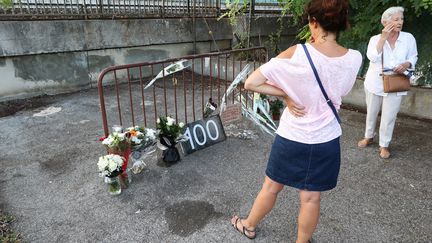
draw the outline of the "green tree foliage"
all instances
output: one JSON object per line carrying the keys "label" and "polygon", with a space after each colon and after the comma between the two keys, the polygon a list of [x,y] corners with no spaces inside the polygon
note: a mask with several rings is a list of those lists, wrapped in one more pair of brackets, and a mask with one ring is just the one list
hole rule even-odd
{"label": "green tree foliage", "polygon": [[[347,31],[343,40],[347,41],[354,40],[364,41],[369,39],[373,35],[379,33],[382,28],[380,24],[380,20],[382,12],[389,7],[394,6],[402,6],[407,10],[404,14],[407,22],[415,20],[424,15],[431,15],[432,11],[432,0],[355,0],[351,0],[350,3],[351,19],[350,19],[352,27],[349,31]],[[283,8],[282,15],[288,14],[292,17],[291,24],[294,26],[303,27],[299,25],[304,18],[304,6],[310,0],[277,0]],[[303,39],[308,36],[306,32],[305,34],[304,28],[302,28],[299,37]]]}
{"label": "green tree foliage", "polygon": [[[413,34],[417,41],[419,56],[417,68],[422,71],[424,76],[423,81],[428,83],[432,83],[432,72],[431,68],[432,58],[432,46],[428,43],[428,39],[432,36],[432,27],[428,24],[432,16],[432,0],[350,0],[350,20],[351,28],[342,33],[339,40],[344,45],[351,48],[357,49],[365,54],[369,38],[372,36],[380,33],[383,27],[380,22],[383,11],[392,6],[401,6],[405,8],[404,17],[405,19],[404,30]],[[304,15],[304,6],[310,0],[277,0],[283,8],[282,14],[292,16],[290,24],[299,28],[298,38],[304,40],[308,39],[310,35],[307,25],[303,25]]]}
{"label": "green tree foliage", "polygon": [[12,8],[13,2],[12,0],[0,0],[0,8],[7,9]]}
{"label": "green tree foliage", "polygon": [[250,0],[226,0],[225,3],[227,10],[224,14],[223,14],[217,19],[219,20],[226,17],[229,19],[231,25],[234,26],[237,24],[237,17],[242,16],[244,16],[246,11],[247,11],[248,4],[250,3]]}
{"label": "green tree foliage", "polygon": [[[233,49],[238,49],[245,48],[249,47],[249,39],[250,37],[249,30],[245,21],[245,16],[249,6],[250,0],[225,0],[225,4],[228,10],[217,19],[219,20],[223,18],[228,18],[230,23],[234,30],[233,34],[236,39],[237,43],[233,47]],[[238,22],[239,18],[243,20],[240,24]]]}
{"label": "green tree foliage", "polygon": [[[413,34],[417,41],[419,56],[416,69],[423,75],[421,82],[432,85],[432,47],[428,41],[432,35],[432,27],[428,24],[432,18],[432,0],[350,0],[350,20],[351,28],[340,35],[339,40],[344,46],[359,50],[364,56],[366,51],[368,42],[371,36],[375,35],[380,33],[383,27],[380,20],[383,11],[392,6],[401,6],[405,8],[404,16],[405,18],[404,30]],[[282,7],[282,11],[278,30],[268,37],[270,43],[276,53],[280,52],[278,45],[283,28],[288,27],[282,23],[282,17],[290,16],[288,26],[293,26],[299,29],[297,37],[301,40],[306,40],[310,37],[310,33],[307,24],[305,24],[304,5],[311,0],[277,0]],[[232,25],[236,25],[237,16],[244,16],[247,11],[247,7],[251,0],[226,0],[228,11],[219,18],[228,17]],[[245,43],[247,39],[248,30],[238,34],[239,43]],[[367,66],[364,65],[360,74],[364,74]],[[236,47],[243,48],[243,44]],[[363,63],[367,65],[367,60]]]}
{"label": "green tree foliage", "polygon": [[432,0],[391,0],[393,1],[385,0],[353,0],[350,1],[352,10],[352,29],[347,32],[351,36],[343,38],[349,40],[349,39],[368,40],[373,35],[381,32],[382,26],[380,23],[381,16],[383,11],[392,6],[401,6],[405,8],[404,14],[406,27],[410,28],[410,23],[414,23],[420,20],[423,15],[431,15],[432,11]]}

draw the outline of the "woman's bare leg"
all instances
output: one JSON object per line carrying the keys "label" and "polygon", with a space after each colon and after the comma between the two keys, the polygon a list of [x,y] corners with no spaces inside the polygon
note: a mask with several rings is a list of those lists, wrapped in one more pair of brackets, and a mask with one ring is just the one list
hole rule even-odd
{"label": "woman's bare leg", "polygon": [[307,243],[312,237],[312,235],[316,228],[318,222],[320,210],[320,192],[314,191],[308,191],[300,190],[300,200],[301,204],[298,219],[298,233],[296,243]]}
{"label": "woman's bare leg", "polygon": [[254,229],[258,224],[272,209],[275,204],[277,197],[278,193],[283,189],[284,185],[276,182],[272,180],[266,176],[263,184],[262,188],[256,198],[253,205],[248,217],[242,221],[243,225],[248,228]]}

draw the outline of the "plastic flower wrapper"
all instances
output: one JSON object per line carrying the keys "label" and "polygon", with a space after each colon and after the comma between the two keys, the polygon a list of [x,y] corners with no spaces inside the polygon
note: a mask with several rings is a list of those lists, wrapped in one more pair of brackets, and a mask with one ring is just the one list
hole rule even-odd
{"label": "plastic flower wrapper", "polygon": [[152,146],[144,149],[142,149],[138,151],[133,151],[131,158],[133,162],[132,167],[129,169],[133,172],[131,173],[137,174],[141,173],[147,166],[145,162],[144,161],[148,159],[152,156],[150,155],[156,151],[156,146]]}
{"label": "plastic flower wrapper", "polygon": [[153,84],[156,80],[166,76],[168,76],[176,72],[178,72],[190,66],[191,66],[191,62],[192,61],[183,59],[184,60],[180,60],[166,67],[158,73],[156,77],[151,80],[144,88],[145,89],[146,89],[153,85]]}
{"label": "plastic flower wrapper", "polygon": [[153,129],[137,126],[131,127],[126,130],[131,133],[132,154],[131,158],[133,163],[130,170],[135,174],[139,173],[145,169],[146,165],[144,162],[150,154],[155,151],[156,139],[156,131]]}
{"label": "plastic flower wrapper", "polygon": [[210,116],[215,111],[217,107],[217,104],[214,103],[212,99],[213,98],[209,98],[209,99],[205,106],[204,113],[204,118],[206,118]]}
{"label": "plastic flower wrapper", "polygon": [[153,154],[156,150],[156,145],[157,143],[156,138],[156,134],[155,130],[150,129],[153,134],[152,134],[154,137],[150,139],[146,142],[137,150],[132,151],[132,155],[131,158],[133,162],[132,166],[130,170],[135,174],[139,173],[145,169],[147,165],[144,161],[148,160],[152,153]]}
{"label": "plastic flower wrapper", "polygon": [[[251,96],[248,92],[242,93],[239,92],[234,96],[241,105],[242,112],[245,117],[251,120],[256,124],[264,131],[270,135],[274,137],[277,127],[271,119],[268,113],[269,105],[264,106],[263,102],[256,102],[265,98],[260,99],[259,94],[254,92]],[[235,90],[239,83],[243,81],[252,71],[252,68],[250,64],[247,64],[243,69],[236,77],[225,92],[220,103],[220,109],[219,111],[221,115],[226,109],[226,100],[229,95]],[[247,100],[253,100],[253,107],[247,105]],[[260,114],[257,113],[258,109],[265,111],[264,117]]]}
{"label": "plastic flower wrapper", "polygon": [[122,156],[115,154],[110,154],[103,156],[99,157],[98,163],[97,164],[100,174],[100,176],[110,177],[114,177],[122,173],[122,169],[121,169],[124,162],[124,158]]}

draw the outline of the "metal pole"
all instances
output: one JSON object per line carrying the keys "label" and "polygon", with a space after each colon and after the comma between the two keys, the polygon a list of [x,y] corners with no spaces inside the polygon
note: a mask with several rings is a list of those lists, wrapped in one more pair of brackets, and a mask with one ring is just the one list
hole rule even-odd
{"label": "metal pole", "polygon": [[190,0],[187,0],[187,10],[189,17],[190,15]]}
{"label": "metal pole", "polygon": [[217,8],[216,16],[219,17],[221,12],[221,1],[220,0],[216,0],[216,10]]}
{"label": "metal pole", "polygon": [[194,39],[193,44],[193,53],[196,54],[196,36],[197,38],[196,33],[196,23],[195,12],[196,8],[195,10],[196,1],[194,0],[193,1],[193,17],[192,15],[193,21],[193,35]]}
{"label": "metal pole", "polygon": [[103,9],[103,5],[102,0],[98,0],[99,2],[100,14],[103,15],[104,13]]}
{"label": "metal pole", "polygon": [[165,7],[165,0],[162,0],[162,4],[161,15],[162,19],[164,17]]}
{"label": "metal pole", "polygon": [[250,6],[249,4],[249,8],[248,25],[247,46],[245,47],[249,48],[250,46],[250,37],[251,21],[254,9],[255,4],[255,0],[250,0],[251,2]]}

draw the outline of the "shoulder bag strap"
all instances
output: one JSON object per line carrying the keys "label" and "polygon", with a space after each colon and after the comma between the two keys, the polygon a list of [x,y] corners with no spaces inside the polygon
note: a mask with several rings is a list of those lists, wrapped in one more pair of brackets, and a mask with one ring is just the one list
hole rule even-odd
{"label": "shoulder bag strap", "polygon": [[317,81],[324,97],[327,103],[331,109],[335,116],[339,124],[341,124],[341,120],[332,102],[329,98],[324,88],[320,79],[317,71],[312,60],[310,55],[305,44],[302,44],[302,46],[305,52],[309,62],[311,66]]}
{"label": "shoulder bag strap", "polygon": [[382,65],[381,72],[382,79],[384,79],[384,56],[383,52],[384,50],[384,46],[383,48],[381,58],[382,59],[381,62]]}

